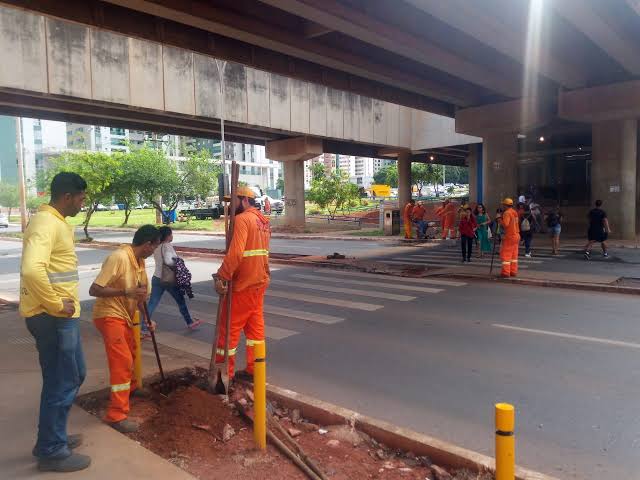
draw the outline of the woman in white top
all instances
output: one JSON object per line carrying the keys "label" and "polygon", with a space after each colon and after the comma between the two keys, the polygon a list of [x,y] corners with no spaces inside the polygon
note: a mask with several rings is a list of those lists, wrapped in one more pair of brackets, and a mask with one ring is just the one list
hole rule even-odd
{"label": "woman in white top", "polygon": [[170,283],[164,282],[162,279],[163,265],[171,269],[175,266],[175,260],[178,256],[175,250],[171,244],[173,237],[171,228],[167,226],[159,227],[161,244],[154,250],[155,270],[152,280],[152,284],[151,297],[148,304],[149,314],[152,315],[160,300],[166,290],[175,300],[184,319],[188,328],[192,330],[196,329],[202,324],[201,320],[192,318],[188,309],[184,295],[175,284],[175,280]]}

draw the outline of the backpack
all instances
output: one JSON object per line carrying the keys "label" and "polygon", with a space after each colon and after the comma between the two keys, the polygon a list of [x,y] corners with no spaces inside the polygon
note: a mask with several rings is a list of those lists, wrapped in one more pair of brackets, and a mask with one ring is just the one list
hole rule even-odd
{"label": "backpack", "polygon": [[531,226],[530,221],[526,218],[524,218],[521,223],[521,224],[520,228],[522,232],[528,232],[531,230]]}

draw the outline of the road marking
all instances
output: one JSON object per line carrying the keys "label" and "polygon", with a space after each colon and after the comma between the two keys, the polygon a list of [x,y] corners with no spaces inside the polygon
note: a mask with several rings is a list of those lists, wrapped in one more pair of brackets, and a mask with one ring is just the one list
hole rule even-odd
{"label": "road marking", "polygon": [[330,280],[346,284],[369,286],[383,288],[397,289],[410,291],[414,291],[433,294],[442,292],[444,290],[441,289],[411,285],[406,285],[390,283],[381,281],[379,282],[347,279],[317,275],[295,274],[292,277],[310,280],[318,280],[325,281]]}
{"label": "road marking", "polygon": [[398,265],[403,265],[408,267],[423,266],[438,267],[443,268],[441,267],[454,268],[461,268],[463,265],[449,265],[440,263],[422,262],[417,262],[398,260],[378,260],[379,263]]}
{"label": "road marking", "polygon": [[155,334],[157,342],[160,344],[201,357],[207,359],[211,359],[212,350],[212,346],[205,342],[192,338],[170,332],[162,331],[157,331]]}
{"label": "road marking", "polygon": [[376,291],[367,291],[363,290],[334,287],[327,285],[286,281],[282,280],[272,280],[271,283],[273,284],[291,287],[302,288],[327,292],[338,293],[377,298],[384,298],[389,300],[404,301],[408,301],[415,300],[416,297],[388,293]]}
{"label": "road marking", "polygon": [[[266,324],[265,327],[265,336],[274,340],[280,340],[298,334],[299,332]],[[205,323],[212,325],[216,324],[215,318],[210,318],[215,317],[216,313],[213,309],[211,312],[205,312],[194,310],[189,310],[193,317],[198,318]],[[169,315],[181,317],[176,307],[165,304],[161,304],[156,307],[156,312],[160,312]]]}
{"label": "road marking", "polygon": [[316,269],[313,273],[324,273],[332,275],[349,276],[374,279],[392,280],[393,282],[412,283],[438,285],[456,287],[462,287],[467,285],[467,283],[427,278],[417,278],[403,277],[392,275],[346,271],[338,270]]}
{"label": "road marking", "polygon": [[267,296],[296,300],[305,302],[321,304],[366,311],[375,311],[383,308],[383,305],[379,305],[366,303],[349,301],[326,297],[322,297],[286,291],[271,290],[271,289],[266,292]]}
{"label": "road marking", "polygon": [[[456,262],[455,260],[433,259],[426,261],[412,259],[411,257],[397,257],[392,259],[393,261],[405,264],[431,265],[442,266],[454,266],[452,267],[463,266],[462,261]],[[479,266],[489,266],[491,262],[479,262],[474,259],[470,263],[471,265],[475,264]],[[500,260],[497,256],[494,261],[494,266],[500,264]],[[527,269],[529,265],[519,265],[519,268],[523,269]],[[385,261],[381,261],[384,263],[389,263]]]}
{"label": "road marking", "polygon": [[604,344],[629,348],[640,349],[640,344],[636,343],[593,337],[569,334],[565,333],[533,329],[500,324],[492,324],[493,327],[535,334],[553,336],[581,341]]}
{"label": "road marking", "polygon": [[[279,307],[271,305],[264,305],[264,312],[276,315],[300,319],[320,323],[329,325],[341,322],[345,320],[344,318],[328,315],[291,309],[283,307]],[[196,301],[202,301],[217,304],[218,302],[218,297],[206,295],[197,294],[195,298]]]}
{"label": "road marking", "polygon": [[[433,255],[419,254],[414,254],[410,257],[433,259],[439,261],[444,261],[448,259],[445,257],[450,257],[453,261],[454,257],[459,258],[461,257],[461,253],[456,253],[452,252],[450,253]],[[530,259],[519,258],[519,263],[536,264],[541,264],[544,262],[540,260],[528,260]],[[477,258],[474,258],[473,261],[478,262],[490,262],[490,257],[481,259]],[[495,256],[498,258],[498,255]]]}

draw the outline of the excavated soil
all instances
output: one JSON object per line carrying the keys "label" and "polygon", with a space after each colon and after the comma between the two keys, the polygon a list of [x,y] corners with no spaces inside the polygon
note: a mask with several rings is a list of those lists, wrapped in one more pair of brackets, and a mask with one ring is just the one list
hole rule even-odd
{"label": "excavated soil", "polygon": [[[270,443],[265,453],[255,450],[251,426],[240,415],[233,403],[238,400],[248,405],[247,410],[251,410],[251,392],[238,387],[231,396],[231,403],[226,403],[223,396],[211,395],[203,389],[202,372],[193,372],[170,378],[170,393],[166,396],[160,394],[156,385],[149,398],[132,398],[130,418],[140,424],[140,430],[127,436],[200,479],[251,480],[295,480],[308,477]],[[388,480],[394,479],[419,480],[489,480],[493,478],[490,474],[477,474],[464,471],[451,475],[445,470],[432,464],[428,457],[419,457],[407,452],[392,451],[364,434],[346,425],[318,426],[300,417],[298,410],[291,411],[271,402],[269,409],[281,425],[296,436],[295,440],[331,480],[371,479]],[[97,416],[103,417],[108,399],[108,392],[103,391],[84,395],[77,400],[84,409]],[[273,430],[282,440],[283,435]]]}

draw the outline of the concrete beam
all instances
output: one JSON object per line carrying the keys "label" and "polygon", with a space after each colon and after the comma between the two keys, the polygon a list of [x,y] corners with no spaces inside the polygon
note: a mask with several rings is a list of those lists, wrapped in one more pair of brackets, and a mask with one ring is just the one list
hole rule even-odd
{"label": "concrete beam", "polygon": [[304,25],[304,32],[305,38],[311,39],[312,38],[316,38],[330,33],[334,30],[310,21],[306,21]]}
{"label": "concrete beam", "polygon": [[583,122],[591,122],[640,117],[640,80],[626,82],[560,93],[559,98],[559,117],[565,119]]}
{"label": "concrete beam", "polygon": [[534,99],[523,99],[458,110],[455,119],[455,132],[480,137],[484,137],[490,134],[526,132],[531,129],[537,128],[550,122],[555,117],[555,105],[551,102],[546,102]]}
{"label": "concrete beam", "polygon": [[323,142],[321,138],[306,136],[300,136],[286,139],[267,142],[265,156],[270,159],[283,162],[296,161],[305,161],[316,157],[324,153],[323,148]]}
{"label": "concrete beam", "polygon": [[633,40],[625,38],[622,29],[617,27],[614,19],[606,15],[606,11],[596,12],[585,0],[562,0],[551,2],[553,8],[566,20],[590,39],[627,71],[636,76],[640,75],[640,58],[637,45]]}
{"label": "concrete beam", "polygon": [[312,0],[262,0],[263,2],[344,34],[437,69],[505,96],[515,98],[522,94],[518,81],[469,61],[411,34],[393,27],[366,14],[350,8],[334,0],[324,0],[320,2]]}
{"label": "concrete beam", "polygon": [[[479,2],[471,2],[467,0],[405,0],[410,4],[447,24],[524,65],[526,54],[526,36],[520,31],[507,25],[494,15],[483,5]],[[586,74],[566,62],[556,58],[551,48],[541,48],[537,65],[532,66],[538,73],[568,88],[578,88],[584,86],[587,80]]]}

